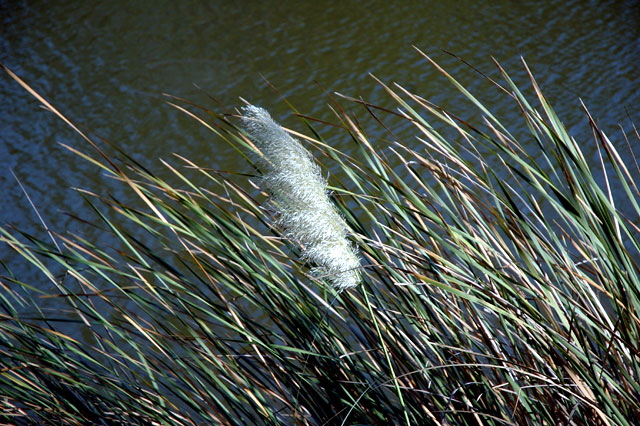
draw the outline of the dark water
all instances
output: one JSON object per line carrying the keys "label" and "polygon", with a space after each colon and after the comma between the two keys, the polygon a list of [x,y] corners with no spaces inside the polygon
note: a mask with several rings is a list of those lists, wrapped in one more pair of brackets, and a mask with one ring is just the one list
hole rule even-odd
{"label": "dark water", "polygon": [[[68,117],[92,133],[113,142],[152,169],[160,167],[158,158],[168,158],[174,152],[196,160],[199,164],[215,168],[246,169],[246,165],[200,125],[166,104],[161,93],[171,93],[215,108],[204,91],[229,106],[240,106],[239,96],[268,108],[277,119],[292,124],[288,108],[262,79],[267,78],[303,112],[322,117],[330,116],[325,91],[336,91],[378,102],[389,102],[381,87],[370,78],[369,72],[389,83],[396,81],[437,103],[454,104],[453,91],[411,46],[417,46],[478,91],[484,91],[483,84],[443,50],[453,52],[493,76],[492,55],[522,83],[526,79],[519,60],[524,56],[563,120],[578,135],[587,129],[577,98],[581,98],[613,139],[621,139],[615,125],[622,121],[628,129],[628,116],[640,123],[640,4],[636,1],[429,1],[387,2],[343,0],[339,2],[225,1],[56,2],[0,0],[0,60],[34,87]],[[9,169],[15,172],[48,224],[56,230],[73,229],[73,220],[60,212],[69,211],[81,215],[86,208],[80,196],[68,188],[78,186],[99,190],[107,184],[92,165],[80,161],[58,144],[63,143],[85,150],[83,141],[50,113],[40,108],[37,102],[6,75],[0,75],[0,224],[12,223],[27,230],[37,230],[39,223]],[[512,107],[492,92],[484,98],[496,113],[509,114]],[[3,261],[13,254],[0,252]]]}

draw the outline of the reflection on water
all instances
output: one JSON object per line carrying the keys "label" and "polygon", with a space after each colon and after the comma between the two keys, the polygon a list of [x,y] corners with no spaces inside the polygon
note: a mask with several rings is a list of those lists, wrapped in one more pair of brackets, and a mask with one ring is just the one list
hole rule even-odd
{"label": "reflection on water", "polygon": [[[456,53],[482,70],[496,76],[490,57],[494,56],[521,81],[526,80],[518,59],[524,55],[560,114],[577,134],[585,131],[577,97],[581,97],[606,129],[613,131],[617,122],[639,117],[640,9],[636,1],[500,1],[488,3],[468,1],[384,2],[379,1],[303,2],[174,2],[165,0],[152,2],[120,2],[30,1],[1,3],[0,60],[32,84],[59,109],[94,134],[106,138],[152,168],[174,151],[210,167],[246,170],[246,165],[200,126],[165,104],[161,93],[170,93],[215,106],[196,85],[228,106],[236,106],[240,96],[268,108],[282,123],[288,123],[288,109],[260,78],[264,75],[303,112],[329,118],[330,114],[324,92],[336,91],[382,103],[389,101],[382,90],[367,74],[372,73],[386,82],[397,81],[437,103],[450,105],[456,102],[449,87],[411,46],[418,46],[480,92],[488,87],[471,72],[461,70],[461,64],[440,49]],[[85,207],[80,197],[67,189],[72,186],[99,188],[109,185],[90,165],[78,162],[58,142],[83,147],[82,141],[26,94],[4,74],[0,80],[0,220],[31,229],[36,220],[9,171],[13,167],[53,229],[68,229],[72,221],[59,210],[69,210],[81,215]],[[484,94],[498,115],[516,114],[492,91]]]}

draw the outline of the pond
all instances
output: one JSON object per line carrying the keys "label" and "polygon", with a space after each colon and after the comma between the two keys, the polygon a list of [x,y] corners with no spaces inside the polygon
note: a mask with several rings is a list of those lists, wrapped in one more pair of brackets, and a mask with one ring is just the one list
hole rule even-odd
{"label": "pond", "polygon": [[[208,167],[247,171],[245,162],[200,125],[166,103],[165,93],[193,100],[222,113],[218,103],[232,108],[241,105],[240,97],[268,108],[276,119],[290,126],[298,125],[281,96],[292,102],[303,113],[330,119],[328,93],[338,92],[382,104],[389,99],[370,74],[387,83],[398,82],[437,104],[451,105],[453,90],[412,46],[418,47],[475,90],[482,92],[487,86],[449,51],[486,73],[495,76],[494,56],[521,84],[527,81],[520,59],[524,56],[558,113],[573,133],[590,141],[588,127],[580,106],[580,98],[614,141],[623,141],[618,122],[629,132],[631,119],[638,121],[640,100],[640,3],[631,0],[593,1],[423,1],[389,2],[375,1],[307,2],[255,1],[243,2],[207,1],[86,2],[46,1],[1,1],[0,61],[26,81],[81,128],[116,145],[153,170],[161,168],[159,160],[177,153]],[[98,190],[107,184],[94,166],[75,157],[59,143],[86,151],[88,146],[61,121],[46,110],[4,73],[0,82],[0,223],[42,233],[40,221],[13,174],[18,178],[49,227],[63,232],[79,225],[64,211],[83,217],[88,207],[72,186]],[[494,93],[484,97],[498,115],[518,114]],[[10,262],[11,253],[1,253],[3,262]]]}

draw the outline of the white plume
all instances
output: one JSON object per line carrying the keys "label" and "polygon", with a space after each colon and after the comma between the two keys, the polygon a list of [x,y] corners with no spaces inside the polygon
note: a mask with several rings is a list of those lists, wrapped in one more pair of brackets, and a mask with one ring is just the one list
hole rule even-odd
{"label": "white plume", "polygon": [[339,214],[328,197],[327,184],[311,155],[297,140],[293,138],[262,108],[251,105],[243,108],[242,118],[246,131],[258,149],[258,164],[262,172],[265,189],[270,193],[274,204],[278,212],[278,223],[284,230],[286,236],[297,243],[301,247],[303,259],[314,265],[313,273],[326,279],[336,289],[340,291],[356,286],[360,281],[360,260],[353,245],[346,239],[349,229],[345,221]]}

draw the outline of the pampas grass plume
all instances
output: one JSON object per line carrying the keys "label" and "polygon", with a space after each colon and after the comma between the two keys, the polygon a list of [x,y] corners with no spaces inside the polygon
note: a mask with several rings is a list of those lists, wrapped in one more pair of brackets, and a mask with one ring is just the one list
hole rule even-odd
{"label": "pampas grass plume", "polygon": [[263,174],[262,184],[270,194],[278,215],[278,224],[284,231],[285,235],[300,246],[303,259],[316,266],[312,270],[313,275],[325,277],[336,290],[341,291],[358,285],[360,278],[359,270],[360,260],[354,247],[347,239],[349,228],[328,197],[327,184],[311,155],[298,141],[290,136],[279,124],[274,121],[265,109],[251,105],[243,108],[242,121],[249,136],[255,144],[258,151],[258,166]]}

